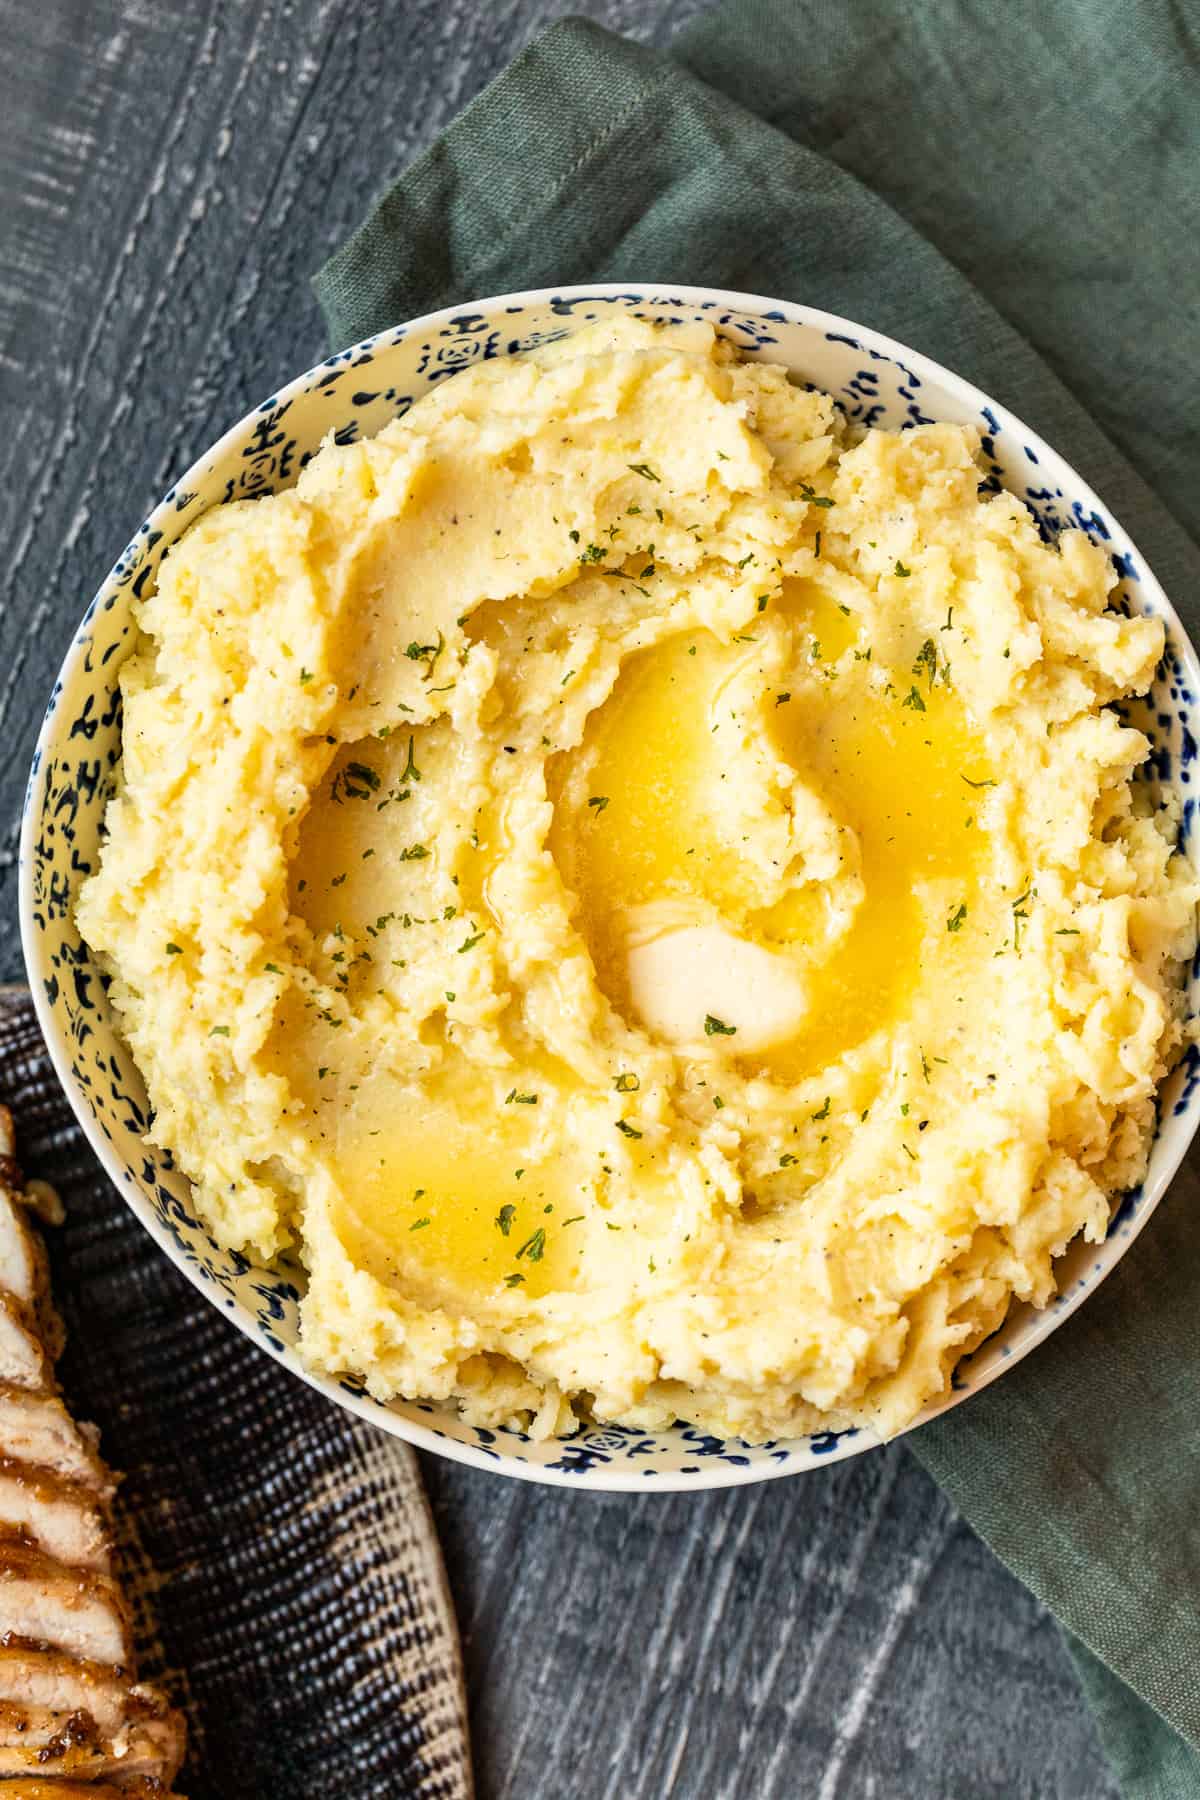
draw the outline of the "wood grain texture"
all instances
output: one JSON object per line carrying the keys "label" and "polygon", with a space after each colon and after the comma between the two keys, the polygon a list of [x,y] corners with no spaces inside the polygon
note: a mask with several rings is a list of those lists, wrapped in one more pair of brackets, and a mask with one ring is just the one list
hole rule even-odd
{"label": "wood grain texture", "polygon": [[[15,917],[15,839],[30,753],[54,672],[88,598],[150,504],[227,424],[325,349],[308,279],[381,187],[548,21],[569,7],[547,0],[0,0],[0,525],[6,552],[0,616],[0,981],[20,973]],[[696,1498],[588,1497],[516,1484],[424,1459],[466,1641],[480,1800],[1114,1800],[1114,1790],[1054,1625],[969,1532],[908,1454],[899,1447],[796,1480]],[[703,9],[703,0],[579,0],[570,10],[658,43]]]}
{"label": "wood grain texture", "polygon": [[1055,1624],[967,1528],[909,1454],[896,1446],[830,1469],[759,1487],[695,1497],[589,1496],[523,1487],[422,1458],[457,1604],[467,1666],[481,1800],[933,1800],[1116,1800]]}

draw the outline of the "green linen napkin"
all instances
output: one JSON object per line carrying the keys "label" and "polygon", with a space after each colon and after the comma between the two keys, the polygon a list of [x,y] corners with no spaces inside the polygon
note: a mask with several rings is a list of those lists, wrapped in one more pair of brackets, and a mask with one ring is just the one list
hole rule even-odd
{"label": "green linen napkin", "polygon": [[[1023,417],[1082,470],[1130,531],[1197,637],[1200,623],[1200,15],[1193,0],[729,0],[682,35],[667,57],[578,21],[562,21],[534,43],[393,186],[315,282],[335,347],[442,305],[516,289],[597,279],[662,279],[738,288],[824,307],[894,335],[967,376]],[[1123,1792],[1137,1800],[1200,1798],[1200,1158],[1194,1158],[1102,1291],[1026,1362],[970,1404],[919,1431],[911,1445],[977,1530],[1064,1624]]]}

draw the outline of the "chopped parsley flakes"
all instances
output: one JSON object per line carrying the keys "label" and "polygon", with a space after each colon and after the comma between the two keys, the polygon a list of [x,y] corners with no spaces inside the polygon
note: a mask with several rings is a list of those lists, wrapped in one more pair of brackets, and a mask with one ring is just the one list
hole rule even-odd
{"label": "chopped parsley flakes", "polygon": [[1036,889],[1030,887],[1012,905],[1014,924],[1014,949],[1020,951],[1022,929],[1029,917],[1028,902],[1036,896]]}
{"label": "chopped parsley flakes", "polygon": [[517,1259],[526,1258],[531,1262],[541,1261],[544,1253],[546,1237],[544,1228],[539,1227],[525,1241],[516,1252]]}
{"label": "chopped parsley flakes", "polygon": [[381,779],[377,771],[369,765],[358,761],[351,761],[335,776],[330,792],[331,801],[341,805],[345,799],[360,800],[370,799],[381,788]]}
{"label": "chopped parsley flakes", "polygon": [[420,769],[416,766],[414,754],[415,735],[410,732],[406,765],[400,779],[402,784],[411,781],[419,782],[422,778]]}
{"label": "chopped parsley flakes", "polygon": [[938,672],[938,665],[936,647],[931,639],[925,639],[912,667],[912,673],[917,676],[925,675],[931,688],[936,680]]}
{"label": "chopped parsley flakes", "polygon": [[424,680],[429,681],[432,677],[434,668],[445,646],[444,634],[439,630],[436,643],[423,645],[415,641],[408,643],[405,654],[408,659],[416,661],[424,661],[426,665]]}

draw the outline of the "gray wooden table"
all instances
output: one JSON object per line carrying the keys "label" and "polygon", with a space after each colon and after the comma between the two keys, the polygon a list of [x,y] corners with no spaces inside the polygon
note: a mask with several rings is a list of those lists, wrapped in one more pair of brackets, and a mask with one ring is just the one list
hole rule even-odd
{"label": "gray wooden table", "polygon": [[[34,737],[57,664],[92,590],[151,503],[228,422],[323,353],[322,327],[307,278],[357,221],[370,197],[546,22],[568,8],[548,0],[0,0],[0,527],[5,553],[0,664],[0,982],[20,977],[14,877],[18,818]],[[958,1518],[904,1448],[897,1446],[809,1476],[705,1497],[589,1497],[517,1484],[428,1458],[425,1464],[465,1636],[481,1800],[991,1800],[1113,1800],[1115,1791],[1054,1625]],[[704,0],[576,0],[574,11],[663,44]]]}

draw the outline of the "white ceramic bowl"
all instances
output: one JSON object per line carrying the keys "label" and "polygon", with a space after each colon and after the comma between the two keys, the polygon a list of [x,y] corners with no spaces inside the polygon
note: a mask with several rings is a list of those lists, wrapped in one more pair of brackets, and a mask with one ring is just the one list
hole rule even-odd
{"label": "white ceramic bowl", "polygon": [[[666,320],[706,319],[749,354],[781,363],[838,398],[853,418],[896,428],[941,419],[978,425],[992,477],[1027,502],[1047,535],[1074,524],[1101,540],[1117,560],[1129,606],[1164,619],[1169,644],[1149,706],[1133,709],[1156,746],[1147,778],[1183,792],[1186,830],[1192,820],[1200,668],[1175,613],[1122,528],[1072,469],[1018,420],[952,373],[885,337],[826,313],[753,296],[660,284],[603,285],[509,295],[435,313],[347,349],[300,376],[232,427],[168,492],[119,558],[81,622],[50,700],[30,777],[21,842],[20,903],[24,953],[43,1031],[59,1077],[98,1157],[133,1210],[171,1258],[236,1325],[332,1400],[425,1449],[526,1479],[601,1489],[692,1489],[750,1482],[814,1467],[872,1446],[864,1430],[749,1446],[681,1426],[655,1436],[617,1427],[593,1428],[566,1442],[534,1443],[517,1431],[469,1427],[450,1409],[421,1402],[377,1403],[358,1380],[317,1378],[303,1367],[296,1352],[300,1267],[263,1267],[216,1245],[194,1214],[189,1186],[165,1153],[145,1143],[149,1114],[142,1082],[110,1016],[104,988],[73,925],[78,886],[95,865],[102,818],[120,751],[119,668],[133,641],[130,600],[145,590],[169,545],[213,504],[288,487],[331,430],[343,441],[375,432],[439,381],[478,361],[512,354],[624,309]],[[1200,1120],[1200,1079],[1194,1054],[1166,1083],[1146,1182],[1122,1202],[1103,1246],[1076,1244],[1060,1262],[1060,1297],[1044,1313],[1016,1306],[999,1332],[959,1367],[945,1407],[959,1404],[1025,1355],[1071,1313],[1119,1259],[1162,1195]],[[1190,1009],[1200,996],[1193,970]]]}

